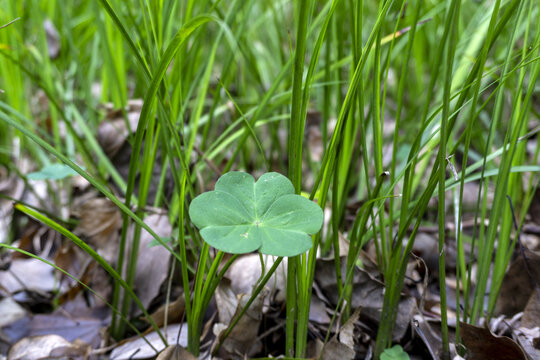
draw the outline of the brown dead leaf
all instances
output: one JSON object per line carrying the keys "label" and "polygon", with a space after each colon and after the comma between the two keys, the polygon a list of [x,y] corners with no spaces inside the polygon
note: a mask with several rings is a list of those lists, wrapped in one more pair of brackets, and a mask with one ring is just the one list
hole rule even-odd
{"label": "brown dead leaf", "polygon": [[171,345],[166,348],[157,356],[156,360],[197,360],[198,358],[192,354],[187,350],[179,345]]}
{"label": "brown dead leaf", "polygon": [[522,311],[525,307],[535,288],[540,282],[540,254],[523,247],[523,253],[526,258],[526,264],[520,250],[517,250],[515,260],[513,260],[504,278],[500,291],[498,300],[496,306],[496,314],[504,314],[510,316]]}
{"label": "brown dead leaf", "polygon": [[424,232],[419,232],[416,236],[413,246],[412,253],[416,256],[422,259],[431,273],[438,273],[438,240],[431,234]]}
{"label": "brown dead leaf", "polygon": [[[146,340],[140,337],[135,337],[123,343],[114,349],[110,355],[110,360],[139,359],[144,359],[156,357],[156,352],[146,341],[148,341],[159,352],[166,348],[157,332],[155,331],[145,335]],[[178,344],[183,347],[187,347],[187,332],[188,330],[187,323],[168,326],[167,329],[161,328],[160,330],[167,340],[168,344]],[[178,334],[180,331],[180,336],[178,339]]]}
{"label": "brown dead leaf", "polygon": [[530,357],[528,358],[533,360],[540,359],[540,328],[537,326],[533,328],[527,328],[521,327],[515,331],[515,336],[518,342],[523,348],[524,352]]}
{"label": "brown dead leaf", "polygon": [[[122,225],[122,217],[116,206],[106,198],[93,198],[81,200],[81,204],[76,208],[76,214],[80,217],[81,221],[75,232],[80,235],[85,237],[107,262],[113,264],[117,263],[119,242],[119,230]],[[158,293],[163,282],[167,277],[171,254],[162,246],[149,246],[154,239],[150,234],[143,229],[140,236],[138,256],[134,285],[136,294],[147,309]],[[156,214],[151,214],[143,220],[150,228],[154,229],[158,235],[163,238],[171,235],[172,228],[166,215]],[[133,238],[135,224],[131,224],[127,233],[127,239]],[[129,249],[126,249],[125,257],[128,257]]]}
{"label": "brown dead leaf", "polygon": [[432,328],[422,315],[415,315],[413,322],[413,328],[416,333],[420,338],[426,347],[428,351],[434,360],[440,359],[437,355],[442,349],[442,343],[441,338]]}
{"label": "brown dead leaf", "polygon": [[359,319],[361,308],[358,308],[342,327],[339,332],[339,339],[341,343],[354,350],[354,343],[355,345],[354,337],[355,339],[354,332],[354,328],[355,322]]}
{"label": "brown dead leaf", "polygon": [[[218,352],[218,356],[225,359],[242,359],[246,356],[252,356],[261,350],[261,343],[258,339],[258,332],[262,318],[262,310],[264,302],[269,293],[268,289],[264,288],[241,318],[223,343]],[[249,300],[250,295],[241,295],[233,318],[237,317]],[[218,340],[225,333],[226,327],[220,324],[213,329],[218,332]]]}
{"label": "brown dead leaf", "polygon": [[80,218],[80,222],[74,232],[78,235],[85,238],[91,246],[93,246],[108,263],[112,264],[116,263],[118,255],[119,234],[118,233],[122,225],[122,217],[120,212],[116,206],[109,200],[105,198],[93,197],[89,198],[82,198],[75,202],[73,209],[74,215]]}
{"label": "brown dead leaf", "polygon": [[351,360],[355,358],[355,351],[346,345],[341,343],[336,339],[334,338],[325,345],[321,358],[323,360]]}
{"label": "brown dead leaf", "polygon": [[[68,315],[67,312],[59,310],[51,314],[37,314],[32,316],[30,320],[14,324],[15,329],[9,332],[15,336],[18,336],[11,340],[18,340],[22,336],[27,336],[31,337],[40,336],[44,336],[53,334],[61,337],[68,342],[73,342],[78,339],[82,341],[86,344],[95,348],[100,346],[101,342],[101,329],[107,325],[105,318],[101,318],[88,314],[84,314],[72,316]],[[102,312],[105,315],[109,312]]]}
{"label": "brown dead leaf", "polygon": [[540,325],[540,288],[536,287],[532,293],[528,302],[524,310],[523,315],[521,319],[521,326],[527,328],[533,328]]}
{"label": "brown dead leaf", "polygon": [[310,301],[309,318],[310,321],[320,324],[324,324],[329,325],[331,320],[326,310],[327,310],[325,303],[320,299],[316,296],[312,296]]}
{"label": "brown dead leaf", "polygon": [[27,313],[25,309],[23,308],[16,302],[10,297],[4,297],[0,302],[0,314],[3,314],[0,318],[0,329],[26,316]]}
{"label": "brown dead leaf", "polygon": [[13,360],[32,360],[67,357],[71,358],[78,357],[84,357],[87,353],[89,349],[88,346],[81,343],[71,343],[59,335],[43,335],[24,338],[20,340],[11,347],[8,353],[8,359]]}
{"label": "brown dead leaf", "polygon": [[127,139],[130,133],[136,131],[142,106],[142,100],[138,99],[128,100],[128,105],[126,112],[128,123],[127,123],[123,116],[123,112],[120,110],[109,109],[106,120],[101,123],[98,128],[97,140],[109,158],[114,157]]}
{"label": "brown dead leaf", "polygon": [[5,271],[0,271],[0,284],[8,291],[12,294],[20,291],[27,290],[43,294],[45,293],[52,292],[58,289],[58,283],[55,277],[54,268],[39,260],[34,258],[28,259],[15,259],[12,261],[9,269]]}
{"label": "brown dead leaf", "polygon": [[231,286],[231,280],[224,278],[219,284],[216,289],[215,296],[219,322],[223,324],[230,324],[231,320],[235,313],[238,306],[238,299],[237,294],[233,290]]}
{"label": "brown dead leaf", "polygon": [[[257,282],[261,275],[261,264],[259,254],[250,254],[240,257],[234,262],[224,276],[231,280],[231,289],[236,294],[251,294],[253,287]],[[266,285],[271,289],[271,296],[278,302],[284,302],[286,297],[285,290],[286,262],[282,262],[279,266]],[[265,270],[267,271],[273,264],[276,259],[275,257],[264,255],[263,259],[265,262]]]}
{"label": "brown dead leaf", "polygon": [[176,300],[167,304],[164,304],[155,311],[150,316],[159,328],[165,324],[165,319],[167,324],[171,324],[179,321],[184,313],[185,309],[185,298],[182,293]]}
{"label": "brown dead leaf", "polygon": [[308,340],[306,350],[306,357],[309,359],[318,359],[320,355],[324,349],[324,344],[320,339],[316,338],[312,340]]}
{"label": "brown dead leaf", "polygon": [[[148,308],[152,301],[159,293],[161,286],[168,276],[168,271],[170,263],[171,253],[161,245],[149,247],[149,245],[154,239],[150,234],[143,229],[141,234],[139,251],[135,279],[135,291],[143,305]],[[152,214],[145,218],[144,222],[162,238],[170,236],[172,231],[171,225],[166,215]],[[128,230],[128,238],[132,237],[134,226],[133,224]]]}
{"label": "brown dead leaf", "polygon": [[495,359],[500,360],[527,360],[527,358],[521,347],[513,340],[504,336],[499,337],[492,334],[488,329],[471,325],[464,323],[460,323],[461,329],[461,334],[463,343],[467,349],[468,356],[466,358],[470,360],[491,360]]}
{"label": "brown dead leaf", "polygon": [[[57,251],[54,258],[55,265],[80,279],[82,274],[84,275],[83,271],[87,268],[91,259],[76,246],[71,242],[65,242]],[[60,271],[57,272],[62,281],[69,280],[75,284],[79,284]]]}
{"label": "brown dead leaf", "polygon": [[[126,109],[113,109],[111,104],[108,109],[107,119],[99,125],[97,137],[98,141],[120,175],[126,180],[129,173],[129,166],[133,151],[131,142],[129,138],[137,129],[140,113],[143,103],[141,99],[128,100],[128,105]],[[174,187],[174,180],[171,171],[166,171],[165,183],[160,183],[162,174],[164,159],[159,149],[153,162],[152,173],[147,195],[147,203],[153,203],[155,199],[159,186],[163,186],[163,193],[165,198],[169,198],[172,194]],[[138,185],[139,181],[136,181],[134,193],[138,193],[139,189]],[[141,153],[146,145],[143,141]],[[124,112],[127,118],[127,122],[124,118]]]}

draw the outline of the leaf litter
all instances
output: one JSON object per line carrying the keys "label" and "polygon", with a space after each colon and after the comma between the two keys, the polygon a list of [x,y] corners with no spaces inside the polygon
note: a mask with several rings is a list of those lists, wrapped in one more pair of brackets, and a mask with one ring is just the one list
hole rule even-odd
{"label": "leaf litter", "polygon": [[[39,260],[21,257],[14,252],[4,255],[7,269],[0,270],[0,310],[9,315],[1,323],[1,350],[12,358],[38,359],[54,356],[69,356],[75,358],[96,358],[105,354],[112,359],[170,359],[191,358],[187,350],[187,326],[185,322],[185,301],[179,287],[169,293],[167,282],[173,262],[169,253],[160,246],[149,246],[153,239],[144,230],[142,235],[134,290],[166,335],[169,346],[165,346],[155,331],[149,330],[146,321],[139,322],[138,328],[144,332],[145,340],[137,336],[115,343],[107,336],[111,313],[103,301],[94,297],[82,286],[64,277]],[[314,289],[311,301],[308,349],[308,357],[328,360],[369,358],[372,354],[384,291],[384,282],[368,250],[363,254],[362,267],[354,268],[352,305],[353,315],[342,325],[331,322],[338,301],[335,268],[332,260],[317,258]],[[467,348],[466,359],[487,359],[495,354],[517,359],[538,357],[540,340],[538,282],[538,234],[534,232],[538,217],[537,212],[531,212],[531,222],[526,224],[532,247],[523,249],[527,263],[516,253],[504,279],[496,313],[504,315],[498,323],[490,322],[489,328],[460,324],[463,345]],[[387,349],[383,355],[385,359],[404,359],[405,350],[414,359],[437,357],[441,347],[438,306],[436,241],[430,228],[422,228],[412,251],[424,260],[424,266],[412,259],[408,267],[406,285],[403,289],[392,340],[402,346]],[[283,355],[286,262],[284,261],[263,292],[250,308],[212,358],[237,359],[268,353],[274,356]],[[245,304],[262,273],[259,254],[244,254],[234,262],[219,285],[206,317],[202,358],[210,358],[223,333]],[[75,232],[89,243],[112,265],[117,261],[122,215],[109,201],[96,195],[84,184],[78,185],[78,175],[70,179],[74,196],[70,217],[78,220]],[[40,254],[81,279],[105,299],[110,299],[112,288],[107,275],[86,256],[64,240],[38,229],[26,242],[18,242],[22,248]],[[128,122],[117,112],[109,110],[109,120],[99,127],[99,140],[105,151],[115,162],[123,176],[127,175],[126,161],[129,157],[129,134],[136,126],[141,103],[133,100],[128,107]],[[162,237],[175,239],[165,210],[155,209],[144,221]],[[308,136],[313,159],[319,158],[321,137],[314,126]],[[47,203],[46,192],[38,188],[29,198],[37,207]],[[467,185],[471,205],[475,200],[476,184]],[[344,236],[339,236],[341,256],[346,254],[347,243]],[[19,189],[13,195],[22,199],[21,185],[14,187],[10,185],[3,189]],[[455,267],[455,254],[449,251],[448,267]],[[276,258],[264,257],[264,268],[268,269]],[[450,303],[449,313],[455,330],[456,320]],[[449,275],[447,289],[455,288]],[[447,225],[449,231],[455,231],[451,219]],[[52,312],[56,298],[61,304]],[[135,321],[140,314],[134,311],[131,315]],[[328,334],[332,335],[327,343],[322,342]]]}

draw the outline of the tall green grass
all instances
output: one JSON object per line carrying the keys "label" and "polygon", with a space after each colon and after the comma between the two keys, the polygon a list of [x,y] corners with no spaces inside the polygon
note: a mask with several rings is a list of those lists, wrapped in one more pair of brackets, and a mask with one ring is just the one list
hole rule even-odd
{"label": "tall green grass", "polygon": [[[317,255],[334,250],[340,302],[335,311],[345,318],[351,313],[352,277],[359,251],[369,242],[375,245],[377,261],[387,287],[374,351],[377,358],[389,345],[409,256],[420,226],[428,218],[437,218],[443,354],[447,358],[449,343],[460,340],[448,338],[445,285],[447,248],[454,240],[458,250],[457,280],[464,298],[457,297],[459,320],[474,323],[493,314],[498,291],[513,248],[514,236],[507,194],[516,206],[520,227],[538,182],[538,145],[533,155],[526,152],[530,124],[539,124],[533,101],[538,82],[540,37],[538,4],[533,1],[349,1],[155,1],[82,0],[76,4],[34,0],[8,1],[0,11],[0,26],[18,17],[22,19],[0,30],[0,152],[1,165],[15,171],[19,157],[31,157],[38,167],[59,160],[77,171],[124,212],[120,251],[133,248],[127,259],[119,255],[113,306],[119,310],[112,323],[112,335],[124,337],[131,302],[139,239],[143,227],[163,243],[143,221],[148,205],[167,205],[172,223],[179,231],[178,246],[168,247],[180,264],[189,328],[189,351],[198,355],[203,315],[224,271],[217,269],[223,254],[210,252],[187,217],[188,203],[222,172],[240,170],[256,173],[272,170],[288,174],[298,193],[305,191],[323,207],[332,209],[327,229],[313,237],[314,247],[305,254],[288,260],[286,346],[283,352],[288,356],[305,357],[309,309]],[[103,116],[98,105],[107,101],[122,109],[132,97],[145,99],[139,122],[130,139],[132,154],[128,177],[123,179],[96,142],[96,130]],[[470,246],[479,253],[477,279],[471,271],[476,260],[465,256],[466,237],[461,227],[465,183],[476,180],[482,185],[474,211],[476,222]],[[164,171],[172,173],[175,194],[168,199],[160,186],[154,204],[148,204],[149,186],[159,152]],[[308,110],[318,113],[323,152],[321,161],[313,161],[308,140]],[[61,50],[57,59],[49,59],[43,21],[50,18],[61,34]],[[350,242],[348,258],[339,258],[339,233],[345,234]],[[48,107],[39,113],[32,104],[40,90],[48,99]],[[348,204],[359,200],[364,202],[348,226]],[[456,234],[446,234],[445,223],[456,222]],[[136,224],[133,238],[126,237],[130,223]],[[489,188],[495,186],[493,203],[487,202]],[[111,192],[111,181],[121,190],[117,196]],[[429,207],[431,199],[438,199],[436,212]],[[91,92],[97,83],[101,90],[97,97]],[[346,261],[346,273],[341,272],[340,261]],[[32,214],[52,226],[43,215]],[[55,228],[69,234],[61,223]],[[457,181],[449,164],[456,167]],[[16,154],[15,141],[22,145]]]}

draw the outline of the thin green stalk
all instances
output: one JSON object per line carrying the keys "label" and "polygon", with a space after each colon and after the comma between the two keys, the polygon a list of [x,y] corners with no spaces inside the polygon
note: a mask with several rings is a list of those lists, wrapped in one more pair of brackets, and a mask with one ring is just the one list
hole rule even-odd
{"label": "thin green stalk", "polygon": [[[460,280],[465,284],[464,294],[465,298],[465,312],[468,312],[468,299],[469,287],[466,281],[466,272],[464,260],[464,250],[462,242],[462,238],[461,219],[465,176],[461,178],[459,197],[456,218],[456,224],[457,238],[456,240],[458,252],[458,262],[456,271],[461,275],[461,278],[456,274],[458,285]],[[481,83],[480,77],[474,86],[472,105],[470,113],[470,118],[468,122],[467,129],[465,130],[466,136],[463,153],[462,169],[462,173],[465,174],[467,166],[468,156],[472,133],[473,126],[476,122],[478,114],[475,109],[478,99]],[[494,30],[500,4],[498,0],[494,7],[488,27],[486,41],[487,44],[491,41],[490,37]],[[479,62],[484,64],[487,58],[488,52],[485,47],[480,56]],[[459,341],[459,322],[456,323],[456,341]],[[457,308],[457,318],[459,319],[460,308]],[[459,301],[459,296],[457,296],[455,301]],[[510,56],[510,47],[507,55]],[[463,316],[464,321],[467,317]],[[509,65],[507,61],[505,66]]]}
{"label": "thin green stalk", "polygon": [[448,18],[453,25],[450,31],[449,43],[446,49],[445,67],[446,69],[444,82],[443,107],[440,129],[439,151],[437,156],[439,164],[438,175],[438,224],[439,228],[438,237],[439,288],[440,296],[441,322],[442,352],[440,357],[444,360],[450,360],[450,355],[448,329],[447,298],[446,291],[446,266],[445,259],[446,253],[445,249],[446,231],[446,190],[443,185],[446,180],[446,169],[445,162],[448,157],[446,152],[447,144],[447,124],[449,119],[452,78],[452,74],[457,37],[457,20],[460,14],[460,0],[455,0],[450,6]]}
{"label": "thin green stalk", "polygon": [[[413,46],[415,39],[417,24],[419,20],[422,1],[417,1],[415,15],[413,20],[413,24],[409,33],[407,45],[406,55],[402,63],[400,79],[399,78],[397,97],[398,101],[395,118],[395,129],[399,129],[401,124],[402,112],[404,105],[404,99],[406,79],[407,70],[412,54]],[[396,166],[398,146],[398,138],[399,132],[395,130],[392,144],[392,155],[390,175],[390,182],[393,183],[396,179]],[[391,198],[389,202],[389,212],[388,217],[390,226],[389,227],[389,239],[393,239],[393,228],[392,224],[394,223],[394,198]],[[386,267],[386,261],[385,264],[385,269]]]}
{"label": "thin green stalk", "polygon": [[[519,92],[514,93],[514,103],[518,108],[513,110],[511,119],[509,122],[504,143],[504,149],[498,177],[497,178],[495,188],[495,194],[489,219],[490,224],[497,224],[506,205],[506,201],[505,197],[509,179],[508,177],[513,158],[516,150],[516,147],[526,113],[522,108],[526,108],[531,95],[531,87],[530,83],[527,92],[523,98]],[[483,300],[487,285],[487,278],[491,262],[491,256],[498,231],[497,226],[489,226],[486,235],[484,242],[480,244],[479,253],[479,269],[477,283],[471,313],[471,322],[475,322],[484,312]],[[526,69],[521,70],[518,88],[523,84]],[[490,294],[490,302],[488,311],[492,311],[496,290],[494,294]],[[531,80],[538,76],[537,72],[538,66],[535,66],[531,73]],[[510,220],[504,219],[505,222]]]}
{"label": "thin green stalk", "polygon": [[[301,191],[302,161],[303,130],[305,118],[302,118],[302,93],[307,30],[311,4],[311,0],[301,0],[295,5],[298,12],[293,67],[293,78],[291,108],[291,115],[289,123],[288,148],[289,162],[289,177],[298,195]],[[295,323],[297,319],[298,309],[298,294],[299,290],[296,283],[297,275],[297,271],[303,272],[301,265],[300,257],[288,258],[287,275],[287,292],[286,347],[285,352],[286,356],[295,357]]]}

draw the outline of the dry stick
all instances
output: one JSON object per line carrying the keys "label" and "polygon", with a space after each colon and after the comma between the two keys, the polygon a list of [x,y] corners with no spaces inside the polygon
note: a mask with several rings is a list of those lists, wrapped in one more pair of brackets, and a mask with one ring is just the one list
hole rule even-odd
{"label": "dry stick", "polygon": [[216,166],[212,160],[207,157],[206,156],[204,152],[196,146],[194,144],[193,148],[198,154],[207,164],[213,171],[221,177],[222,173],[222,171]]}
{"label": "dry stick", "polygon": [[10,25],[19,20],[20,20],[20,17],[18,17],[13,20],[4,25],[0,26],[0,29],[2,29]]}
{"label": "dry stick", "polygon": [[[418,233],[437,233],[439,228],[436,226],[418,226]],[[471,228],[475,226],[474,219],[470,219],[472,220],[467,220],[462,222],[462,229]],[[455,231],[456,227],[455,228],[455,223],[447,222],[445,226],[446,231]],[[529,233],[536,229],[533,227],[528,227],[525,233]],[[487,218],[484,222],[485,226],[489,226],[489,221]],[[414,229],[413,227],[409,227],[408,232],[411,233]]]}

